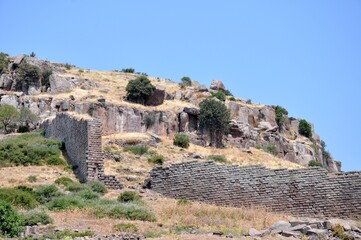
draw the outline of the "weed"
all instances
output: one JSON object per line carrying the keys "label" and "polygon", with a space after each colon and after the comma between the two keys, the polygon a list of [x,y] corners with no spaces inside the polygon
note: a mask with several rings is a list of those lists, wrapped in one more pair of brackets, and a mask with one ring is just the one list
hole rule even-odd
{"label": "weed", "polygon": [[36,225],[39,223],[44,224],[48,224],[53,222],[53,220],[51,218],[44,210],[34,209],[35,210],[31,210],[23,214],[24,221],[25,225],[30,226]]}
{"label": "weed", "polygon": [[187,199],[179,199],[177,202],[178,205],[187,205],[191,204],[191,201]]}
{"label": "weed", "polygon": [[136,233],[138,232],[138,229],[136,225],[135,224],[127,223],[120,223],[115,225],[114,226],[114,230],[119,232],[123,232]]}
{"label": "weed", "polygon": [[55,180],[55,182],[56,184],[61,185],[67,186],[72,183],[73,183],[75,182],[71,179],[67,177],[61,177]]}
{"label": "weed", "polygon": [[33,194],[27,191],[24,191],[20,189],[14,188],[1,188],[0,191],[0,199],[18,207],[23,207],[27,209],[29,209],[33,208],[39,204]]}
{"label": "weed", "polygon": [[189,137],[185,134],[180,133],[176,134],[173,140],[173,144],[179,147],[184,148],[188,148],[189,146],[189,141],[190,143]]}
{"label": "weed", "polygon": [[102,195],[105,195],[103,194],[107,193],[107,189],[105,185],[101,182],[97,181],[89,181],[87,184],[93,192],[98,193]]}
{"label": "weed", "polygon": [[125,191],[118,196],[118,201],[123,202],[129,202],[138,201],[140,198],[138,194],[136,192],[132,191]]}
{"label": "weed", "polygon": [[148,162],[153,164],[162,165],[164,163],[164,159],[163,155],[158,154],[153,156],[152,155],[149,159],[148,157]]}
{"label": "weed", "polygon": [[214,161],[222,163],[226,163],[227,161],[226,157],[223,155],[208,155],[208,159],[214,160]]}
{"label": "weed", "polygon": [[149,148],[150,147],[143,145],[139,145],[141,146],[124,146],[123,150],[126,152],[131,152],[136,155],[142,155],[146,153],[147,153],[147,152]]}
{"label": "weed", "polygon": [[37,181],[37,177],[33,175],[31,175],[27,178],[28,182],[32,183]]}

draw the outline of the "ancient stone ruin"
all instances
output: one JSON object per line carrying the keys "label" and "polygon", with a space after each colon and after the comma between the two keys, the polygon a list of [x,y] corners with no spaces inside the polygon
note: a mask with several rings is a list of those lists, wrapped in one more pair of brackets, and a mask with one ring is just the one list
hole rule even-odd
{"label": "ancient stone ruin", "polygon": [[104,158],[102,148],[102,129],[100,120],[91,118],[91,117],[82,118],[76,115],[71,115],[67,113],[58,113],[55,118],[44,123],[45,136],[49,138],[53,138],[63,142],[71,165],[73,165],[77,176],[81,182],[86,182],[90,180],[97,180],[103,182],[108,187],[112,189],[121,189],[122,185],[116,177],[112,175],[105,175],[104,170]]}
{"label": "ancient stone ruin", "polygon": [[202,162],[192,161],[153,169],[150,174],[150,178],[146,181],[145,186],[168,197],[201,201],[219,205],[236,206],[263,206],[275,211],[288,212],[300,216],[329,216],[357,218],[361,216],[361,172],[328,173],[325,169],[316,167],[304,169],[291,170],[283,169],[270,169],[260,166],[249,166],[245,167],[226,165],[217,165],[212,161]]}

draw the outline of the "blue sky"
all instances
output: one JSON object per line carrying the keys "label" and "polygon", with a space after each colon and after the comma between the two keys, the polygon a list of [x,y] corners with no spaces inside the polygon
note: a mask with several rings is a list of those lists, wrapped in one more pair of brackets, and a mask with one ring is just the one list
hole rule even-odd
{"label": "blue sky", "polygon": [[315,124],[316,131],[327,144],[329,150],[335,159],[343,161],[343,170],[361,170],[360,150],[361,118],[361,0],[277,1],[211,1],[165,1],[67,0],[57,1],[41,0],[25,1],[0,0],[0,18],[1,26],[0,51],[15,55],[34,51],[39,58],[57,62],[67,62],[85,68],[104,70],[111,70],[132,67],[151,76],[168,78],[178,81],[183,76],[188,76],[208,86],[213,79],[221,79],[234,95],[258,103],[283,106],[289,111],[289,115],[307,120]]}

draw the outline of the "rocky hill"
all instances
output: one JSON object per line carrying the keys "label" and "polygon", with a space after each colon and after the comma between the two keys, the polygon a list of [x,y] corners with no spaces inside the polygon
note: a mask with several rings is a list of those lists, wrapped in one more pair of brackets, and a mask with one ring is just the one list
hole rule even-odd
{"label": "rocky hill", "polygon": [[29,109],[43,120],[53,116],[58,112],[66,111],[89,115],[102,121],[104,135],[135,132],[156,134],[161,137],[172,137],[179,132],[183,132],[187,134],[195,146],[206,147],[210,145],[209,136],[200,129],[198,119],[200,102],[220,91],[228,95],[224,102],[230,112],[231,119],[229,132],[223,141],[224,148],[237,149],[250,157],[249,164],[253,164],[252,159],[260,149],[273,154],[275,158],[279,158],[303,166],[307,166],[311,160],[321,163],[328,171],[337,172],[341,170],[341,163],[333,160],[329,153],[325,149],[325,145],[314,131],[312,125],[312,136],[306,137],[299,133],[299,124],[301,120],[289,117],[286,110],[278,106],[260,105],[232,96],[220,80],[213,81],[209,88],[195,81],[191,81],[191,86],[183,86],[170,80],[152,77],[148,77],[156,88],[153,94],[144,105],[132,103],[125,100],[127,82],[142,74],[114,71],[100,71],[83,69],[67,64],[54,63],[23,55],[14,57],[9,57],[1,72],[0,79],[0,105],[9,104],[18,109],[24,107]]}

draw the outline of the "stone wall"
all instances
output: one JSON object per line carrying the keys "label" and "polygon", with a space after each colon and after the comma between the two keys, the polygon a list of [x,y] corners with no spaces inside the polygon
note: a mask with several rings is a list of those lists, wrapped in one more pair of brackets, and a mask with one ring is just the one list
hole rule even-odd
{"label": "stone wall", "polygon": [[45,136],[49,138],[54,138],[64,143],[66,152],[68,156],[69,163],[74,166],[76,175],[82,183],[91,180],[98,180],[104,183],[108,187],[114,189],[120,189],[122,186],[118,179],[117,179],[112,175],[104,175],[104,165],[102,147],[102,132],[101,121],[90,118],[84,119],[73,116],[67,113],[58,113],[54,119],[48,121],[44,124]]}
{"label": "stone wall", "polygon": [[321,216],[354,217],[361,217],[361,172],[329,173],[324,169],[318,168],[299,169],[295,170],[279,169],[274,170],[259,166],[239,167],[241,166],[218,165],[211,161],[203,162],[194,161],[185,163],[175,164],[168,167],[159,167],[152,170],[146,186],[166,196],[180,199],[182,198],[213,203],[218,205],[239,206],[264,206],[275,211],[287,212],[301,216]]}

